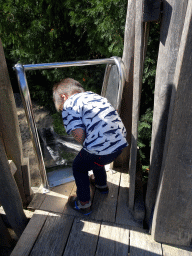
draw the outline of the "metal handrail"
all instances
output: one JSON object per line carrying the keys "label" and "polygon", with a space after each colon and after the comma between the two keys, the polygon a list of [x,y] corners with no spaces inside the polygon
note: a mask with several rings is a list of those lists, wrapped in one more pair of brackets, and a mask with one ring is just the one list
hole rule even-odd
{"label": "metal handrail", "polygon": [[[116,65],[118,69],[119,75],[119,88],[117,97],[116,108],[119,111],[120,107],[125,79],[124,70],[124,66],[121,58],[115,57],[110,57],[112,58],[101,59],[77,61],[64,62],[54,63],[30,64],[25,65],[17,64],[13,67],[16,72],[22,99],[24,106],[27,119],[29,127],[31,132],[33,145],[34,146],[38,161],[40,173],[42,180],[44,188],[44,192],[49,191],[49,186],[44,162],[41,148],[38,134],[36,125],[32,108],[32,104],[26,76],[25,71],[32,70],[59,68],[69,67],[76,66],[83,66],[103,64],[109,64],[106,66],[110,69],[110,65]],[[107,87],[108,80],[109,76],[104,79],[103,87]],[[108,74],[110,71],[108,69]]]}

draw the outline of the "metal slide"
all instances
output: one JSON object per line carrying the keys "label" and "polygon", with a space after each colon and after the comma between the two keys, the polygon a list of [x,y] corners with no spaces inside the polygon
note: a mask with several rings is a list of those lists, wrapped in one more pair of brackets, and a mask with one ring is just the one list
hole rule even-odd
{"label": "metal slide", "polygon": [[[125,82],[124,65],[120,57],[110,57],[112,58],[90,60],[82,61],[75,61],[59,63],[28,64],[26,65],[16,64],[13,69],[16,71],[18,82],[23,103],[28,123],[31,133],[32,140],[35,152],[37,156],[38,163],[41,177],[45,193],[49,192],[50,186],[46,171],[41,147],[33,112],[32,107],[31,99],[26,76],[24,71],[32,70],[49,69],[70,67],[77,66],[86,66],[91,65],[106,64],[106,68],[103,83],[101,95],[107,98],[116,110],[120,111],[121,100],[122,98],[123,89]],[[63,183],[55,181],[55,186]],[[57,179],[57,174],[55,178]]]}

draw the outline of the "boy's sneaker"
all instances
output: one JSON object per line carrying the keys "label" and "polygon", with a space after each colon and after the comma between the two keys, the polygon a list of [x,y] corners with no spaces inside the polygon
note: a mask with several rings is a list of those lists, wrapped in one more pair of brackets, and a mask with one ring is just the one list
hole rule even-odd
{"label": "boy's sneaker", "polygon": [[95,184],[95,186],[97,189],[97,191],[98,189],[100,193],[103,194],[108,194],[109,193],[109,189],[107,185],[103,186],[100,186]]}
{"label": "boy's sneaker", "polygon": [[91,207],[91,201],[89,201],[84,204],[84,203],[79,201],[77,197],[78,196],[70,196],[68,200],[68,203],[71,208],[75,210],[80,212],[81,213],[85,215],[89,215],[92,212]]}
{"label": "boy's sneaker", "polygon": [[98,186],[100,185],[95,184],[95,178],[93,174],[89,176],[89,180],[91,184],[97,188],[101,194],[108,194],[109,193],[109,189],[107,185],[103,186]]}

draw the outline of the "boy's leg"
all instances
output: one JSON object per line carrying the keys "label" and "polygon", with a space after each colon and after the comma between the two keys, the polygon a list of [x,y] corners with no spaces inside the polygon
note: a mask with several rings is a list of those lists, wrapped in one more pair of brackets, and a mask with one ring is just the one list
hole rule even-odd
{"label": "boy's leg", "polygon": [[73,173],[75,180],[77,188],[77,194],[78,198],[80,201],[85,202],[90,201],[90,189],[89,185],[90,185],[89,181],[88,172],[89,170],[87,165],[86,164],[86,158],[83,150],[82,149],[76,157],[73,163]]}
{"label": "boy's leg", "polygon": [[107,186],[107,178],[106,174],[105,165],[110,163],[115,160],[116,157],[120,155],[122,151],[120,151],[107,155],[97,156],[97,158],[95,162],[94,161],[94,166],[93,171],[95,178],[95,183],[98,187],[102,188],[106,188]]}

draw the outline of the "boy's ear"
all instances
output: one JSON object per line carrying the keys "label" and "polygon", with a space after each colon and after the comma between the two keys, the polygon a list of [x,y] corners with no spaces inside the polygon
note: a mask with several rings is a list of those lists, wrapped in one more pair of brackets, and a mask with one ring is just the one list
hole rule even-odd
{"label": "boy's ear", "polygon": [[60,96],[65,100],[69,99],[68,98],[68,95],[65,93]]}

